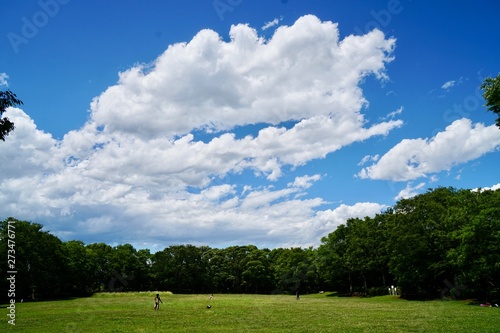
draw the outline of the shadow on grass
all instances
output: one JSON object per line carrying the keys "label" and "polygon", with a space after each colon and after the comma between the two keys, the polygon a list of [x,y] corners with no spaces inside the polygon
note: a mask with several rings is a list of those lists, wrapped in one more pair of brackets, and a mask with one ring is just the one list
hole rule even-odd
{"label": "shadow on grass", "polygon": [[352,297],[358,297],[356,298],[365,297],[371,297],[365,293],[353,292],[355,293],[346,293],[332,292],[328,294],[327,293],[326,297],[347,297],[345,298]]}
{"label": "shadow on grass", "polygon": [[[86,295],[76,296],[70,296],[54,298],[49,298],[35,299],[17,300],[16,299],[15,304],[26,303],[31,303],[48,302],[69,301],[85,298],[89,298],[93,296],[93,294],[84,294]],[[6,308],[10,305],[9,300],[2,300],[0,304],[0,308]]]}
{"label": "shadow on grass", "polygon": [[377,297],[375,296],[371,296],[365,293],[357,292],[350,293],[348,292],[346,293],[332,292],[328,294],[325,296],[330,297],[344,297],[348,298],[351,297],[360,298]]}

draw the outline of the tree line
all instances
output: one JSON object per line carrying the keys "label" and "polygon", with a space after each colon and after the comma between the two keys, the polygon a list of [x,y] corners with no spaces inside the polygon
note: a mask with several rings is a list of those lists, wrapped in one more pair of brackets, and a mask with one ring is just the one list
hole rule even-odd
{"label": "tree line", "polygon": [[389,285],[397,286],[401,295],[407,297],[434,298],[438,297],[496,299],[500,296],[500,190],[473,191],[450,188],[437,188],[412,198],[400,200],[392,207],[372,218],[351,218],[321,240],[321,245],[316,248],[292,248],[260,249],[253,245],[231,246],[223,249],[190,245],[173,245],[153,254],[147,249],[136,249],[130,244],[112,246],[103,243],[85,244],[79,240],[63,241],[46,231],[41,224],[8,218],[0,223],[0,264],[2,268],[4,290],[8,290],[7,276],[9,241],[9,224],[15,228],[16,299],[52,299],[61,297],[90,295],[96,292],[167,290],[179,293],[307,293],[332,290],[348,295],[370,295],[387,294]]}

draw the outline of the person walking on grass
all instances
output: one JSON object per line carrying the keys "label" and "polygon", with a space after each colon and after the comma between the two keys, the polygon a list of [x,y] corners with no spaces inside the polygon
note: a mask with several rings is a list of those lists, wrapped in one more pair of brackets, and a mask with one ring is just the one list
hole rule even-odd
{"label": "person walking on grass", "polygon": [[157,310],[159,310],[159,305],[160,301],[163,305],[163,302],[162,302],[160,297],[159,294],[156,294],[156,296],[154,300],[155,306],[154,304],[154,309]]}

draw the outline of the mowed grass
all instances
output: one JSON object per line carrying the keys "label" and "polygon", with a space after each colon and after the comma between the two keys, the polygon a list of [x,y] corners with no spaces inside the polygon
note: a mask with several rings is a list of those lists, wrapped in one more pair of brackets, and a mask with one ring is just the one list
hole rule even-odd
{"label": "mowed grass", "polygon": [[[500,308],[491,308],[469,305],[465,302],[455,301],[406,301],[393,296],[388,296],[369,298],[357,298],[335,297],[330,294],[304,295],[297,301],[294,296],[282,295],[234,295],[218,294],[210,301],[208,295],[176,295],[161,293],[163,303],[158,311],[153,311],[153,300],[155,293],[111,293],[97,294],[91,297],[59,301],[16,303],[16,323],[15,328],[8,324],[7,308],[2,308],[4,322],[0,324],[0,332],[66,332],[70,333],[109,332],[368,332],[372,333],[379,332],[500,332]],[[212,307],[207,309],[209,303]]]}

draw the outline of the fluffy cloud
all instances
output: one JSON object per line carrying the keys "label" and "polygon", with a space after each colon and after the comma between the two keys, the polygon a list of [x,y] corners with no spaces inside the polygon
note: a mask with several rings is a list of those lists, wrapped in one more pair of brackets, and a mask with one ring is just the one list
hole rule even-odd
{"label": "fluffy cloud", "polygon": [[[395,41],[376,30],[362,36],[349,36],[339,41],[338,25],[305,15],[292,25],[277,28],[272,38],[266,40],[245,24],[231,27],[229,42],[210,29],[201,31],[189,42],[172,45],[151,64],[132,67],[119,75],[119,81],[92,101],[89,121],[79,129],[69,132],[59,141],[37,129],[33,121],[20,109],[10,108],[7,113],[17,126],[3,147],[0,169],[2,173],[0,203],[5,214],[40,221],[57,234],[86,241],[115,241],[146,244],[191,242],[218,245],[241,243],[280,245],[300,245],[317,243],[320,236],[349,216],[374,212],[382,207],[375,204],[343,205],[337,210],[320,211],[319,206],[326,204],[321,198],[306,199],[306,192],[321,176],[300,176],[283,188],[230,183],[228,177],[250,170],[260,182],[275,181],[282,177],[284,166],[296,167],[325,156],[353,143],[378,135],[385,135],[403,124],[397,120],[368,124],[361,112],[367,104],[359,85],[365,76],[372,75],[382,80],[386,78],[385,65],[391,61]],[[237,128],[257,124],[262,128],[256,133],[242,137],[237,136]],[[199,132],[209,139],[198,139]]]}
{"label": "fluffy cloud", "polygon": [[317,175],[310,176],[296,177],[293,183],[289,183],[288,186],[304,188],[308,188],[312,186],[314,182],[315,182],[321,179],[321,176],[316,174]]}
{"label": "fluffy cloud", "polygon": [[405,139],[391,149],[374,164],[361,170],[357,175],[362,178],[401,181],[412,180],[445,170],[449,170],[454,166],[476,159],[485,154],[496,150],[500,145],[500,132],[495,125],[485,126],[480,123],[474,124],[468,119],[464,118],[455,121],[444,130],[431,139]]}
{"label": "fluffy cloud", "polygon": [[342,204],[337,208],[333,210],[329,210],[321,211],[317,213],[317,219],[322,223],[319,223],[324,230],[333,230],[341,224],[343,224],[350,218],[362,218],[367,216],[372,217],[381,212],[388,207],[377,203],[365,202],[361,202],[350,206]]}
{"label": "fluffy cloud", "polygon": [[257,31],[246,25],[231,26],[230,41],[226,42],[214,31],[202,30],[190,42],[172,45],[151,65],[134,67],[121,74],[118,84],[109,88],[92,102],[92,120],[106,132],[118,131],[148,139],[160,136],[184,135],[194,129],[229,130],[237,126],[259,123],[279,124],[284,121],[308,119],[312,117],[327,117],[336,125],[346,124],[360,130],[365,121],[359,111],[366,102],[358,85],[363,76],[374,74],[380,78],[385,77],[385,64],[393,59],[389,56],[395,45],[395,39],[385,39],[383,33],[376,30],[364,36],[349,36],[340,42],[336,23],[319,21],[314,15],[300,18],[292,27],[280,26],[270,40],[265,40],[257,35]]}

